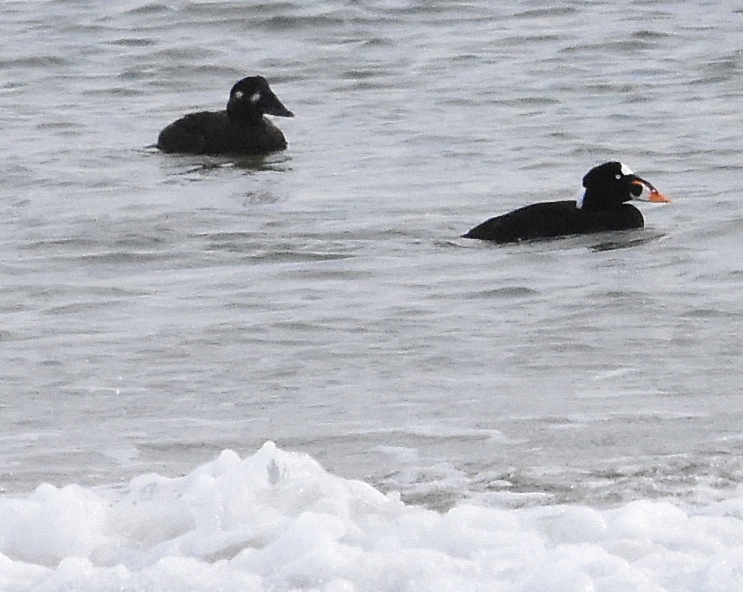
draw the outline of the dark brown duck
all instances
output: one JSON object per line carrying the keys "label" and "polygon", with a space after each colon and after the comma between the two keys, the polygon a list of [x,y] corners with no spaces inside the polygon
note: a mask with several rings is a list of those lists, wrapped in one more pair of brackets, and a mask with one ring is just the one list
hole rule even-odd
{"label": "dark brown duck", "polygon": [[287,142],[281,130],[265,117],[266,114],[293,118],[293,113],[286,108],[270,88],[267,80],[259,75],[239,80],[232,88],[227,105],[226,110],[215,112],[204,111],[188,114],[165,127],[159,134],[157,147],[165,153],[258,155],[287,149]]}

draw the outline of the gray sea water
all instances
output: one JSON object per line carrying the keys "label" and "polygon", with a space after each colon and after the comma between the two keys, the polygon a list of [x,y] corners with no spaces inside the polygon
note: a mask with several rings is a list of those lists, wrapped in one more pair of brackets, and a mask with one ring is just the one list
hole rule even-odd
{"label": "gray sea water", "polygon": [[[115,486],[146,472],[181,475],[229,448],[249,456],[266,441],[314,456],[329,471],[439,510],[472,496],[506,506],[574,502],[598,506],[644,498],[720,499],[743,482],[742,179],[743,11],[737,3],[624,0],[610,2],[337,0],[262,2],[40,0],[4,3],[0,12],[0,343],[0,488],[6,493],[28,493],[41,483]],[[675,201],[669,205],[644,205],[644,230],[498,247],[457,237],[490,216],[536,201],[573,198],[587,169],[607,160],[621,160]],[[188,111],[223,108],[233,82],[252,74],[263,74],[296,118],[275,120],[290,142],[288,151],[259,160],[163,155],[150,147],[162,127]]]}

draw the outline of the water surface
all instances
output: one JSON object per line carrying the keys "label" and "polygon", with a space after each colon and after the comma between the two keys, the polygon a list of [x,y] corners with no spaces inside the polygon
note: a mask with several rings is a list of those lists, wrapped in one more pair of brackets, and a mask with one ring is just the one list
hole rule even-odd
{"label": "water surface", "polygon": [[[2,21],[0,179],[2,231],[0,361],[1,488],[8,493],[30,492],[39,484],[117,485],[148,471],[180,476],[229,448],[250,456],[266,441],[310,454],[334,475],[363,481],[415,503],[442,510],[468,498],[498,505],[573,503],[601,505],[658,497],[692,500],[723,499],[742,481],[740,379],[743,370],[740,169],[743,56],[739,47],[742,12],[725,3],[625,2],[281,2],[90,2],[60,0],[6,4]],[[671,206],[644,206],[645,230],[500,247],[457,238],[483,219],[533,201],[573,198],[590,166],[620,159],[675,200]],[[222,108],[235,79],[262,73],[296,118],[276,120],[290,143],[288,151],[259,160],[163,155],[149,147],[163,126],[188,111]]]}

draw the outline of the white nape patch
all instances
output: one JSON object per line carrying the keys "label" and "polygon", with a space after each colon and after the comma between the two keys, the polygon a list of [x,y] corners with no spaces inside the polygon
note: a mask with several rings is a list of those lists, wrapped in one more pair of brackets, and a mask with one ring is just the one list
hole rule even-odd
{"label": "white nape patch", "polygon": [[261,95],[260,91],[258,91],[251,95],[250,99],[249,99],[252,104],[256,104],[261,99]]}
{"label": "white nape patch", "polygon": [[234,93],[235,98],[240,99],[242,99],[244,93],[241,91],[239,90]]}
{"label": "white nape patch", "polygon": [[621,167],[621,171],[622,175],[627,176],[632,175],[634,174],[632,170],[626,165],[624,163],[620,163]]}
{"label": "white nape patch", "polygon": [[584,199],[585,195],[585,191],[582,187],[576,196],[575,200],[577,209],[582,209]]}

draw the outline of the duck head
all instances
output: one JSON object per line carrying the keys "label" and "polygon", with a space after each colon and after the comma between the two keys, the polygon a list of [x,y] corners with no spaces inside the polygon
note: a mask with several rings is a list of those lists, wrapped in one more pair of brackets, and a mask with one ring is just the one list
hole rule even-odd
{"label": "duck head", "polygon": [[259,120],[265,114],[287,117],[293,117],[293,113],[286,108],[270,88],[266,79],[261,76],[245,77],[232,87],[227,105],[227,113],[230,121]]}
{"label": "duck head", "polygon": [[578,208],[588,211],[602,210],[616,208],[631,200],[667,203],[672,201],[662,194],[648,181],[636,175],[624,164],[620,162],[607,162],[592,169],[583,177],[582,184],[586,190],[576,204]]}

